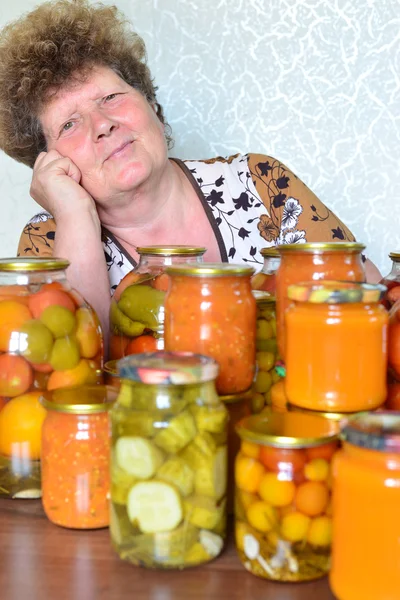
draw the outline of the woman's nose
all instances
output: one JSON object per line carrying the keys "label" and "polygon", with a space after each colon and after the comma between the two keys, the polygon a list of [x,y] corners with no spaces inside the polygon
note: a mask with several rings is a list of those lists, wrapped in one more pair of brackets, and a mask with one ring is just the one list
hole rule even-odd
{"label": "woman's nose", "polygon": [[104,113],[100,109],[92,113],[91,117],[91,121],[93,136],[96,140],[102,137],[108,137],[114,129],[118,126],[116,121]]}

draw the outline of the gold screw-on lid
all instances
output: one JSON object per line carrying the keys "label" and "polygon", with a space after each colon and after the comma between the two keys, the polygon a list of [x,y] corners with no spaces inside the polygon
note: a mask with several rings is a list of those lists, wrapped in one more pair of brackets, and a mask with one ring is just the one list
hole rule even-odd
{"label": "gold screw-on lid", "polygon": [[151,246],[145,246],[137,247],[137,251],[140,255],[144,254],[149,255],[172,256],[186,256],[195,255],[202,256],[206,251],[206,247],[195,247],[189,246],[171,245],[167,246],[159,245],[155,245]]}
{"label": "gold screw-on lid", "polygon": [[106,385],[94,385],[71,388],[61,388],[53,391],[49,397],[48,392],[39,399],[46,410],[78,415],[91,414],[105,412],[111,409],[118,395],[118,389],[114,387]]}
{"label": "gold screw-on lid", "polygon": [[261,255],[265,258],[271,257],[272,258],[279,258],[280,256],[280,254],[276,247],[274,246],[275,247],[270,247],[261,249],[260,251]]}
{"label": "gold screw-on lid", "polygon": [[0,259],[0,271],[7,272],[28,272],[51,271],[66,269],[70,264],[68,260],[59,258],[18,258],[4,258]]}
{"label": "gold screw-on lid", "polygon": [[166,272],[171,275],[183,275],[197,277],[210,277],[223,276],[227,277],[232,276],[250,276],[254,273],[254,269],[252,267],[240,264],[224,263],[205,263],[201,264],[193,264],[175,265],[167,267]]}
{"label": "gold screw-on lid", "polygon": [[283,254],[287,252],[312,253],[335,252],[341,252],[358,253],[365,249],[366,245],[355,242],[330,242],[328,243],[316,243],[294,244],[284,244],[277,247],[279,253]]}
{"label": "gold screw-on lid", "polygon": [[339,424],[334,421],[326,419],[322,417],[294,412],[272,412],[268,414],[262,413],[244,418],[236,425],[236,430],[241,439],[263,445],[269,445],[277,447],[290,448],[297,448],[310,447],[330,442],[336,440],[340,431]]}

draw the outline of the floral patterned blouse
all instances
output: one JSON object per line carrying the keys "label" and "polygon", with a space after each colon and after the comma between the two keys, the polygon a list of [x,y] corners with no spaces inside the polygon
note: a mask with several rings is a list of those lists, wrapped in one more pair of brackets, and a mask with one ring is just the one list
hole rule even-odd
{"label": "floral patterned blouse", "polygon": [[[261,248],[290,243],[356,241],[351,232],[287,167],[272,157],[259,154],[238,154],[225,158],[219,157],[208,160],[174,160],[184,172],[192,184],[207,215],[216,237],[223,262],[250,263],[257,269],[261,268],[263,260],[260,254]],[[55,220],[48,212],[42,211],[30,220],[23,230],[18,247],[18,256],[52,256],[56,230]],[[136,266],[136,262],[119,243],[110,232],[103,228],[102,240],[112,293],[126,273]]]}

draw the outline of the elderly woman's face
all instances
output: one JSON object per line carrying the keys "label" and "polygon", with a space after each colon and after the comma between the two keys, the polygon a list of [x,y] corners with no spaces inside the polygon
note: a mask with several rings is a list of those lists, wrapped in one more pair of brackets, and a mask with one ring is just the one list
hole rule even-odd
{"label": "elderly woman's face", "polygon": [[99,204],[106,205],[109,199],[136,189],[153,175],[156,177],[167,161],[167,150],[164,134],[164,128],[154,110],[141,93],[127,84],[113,71],[106,67],[96,67],[84,82],[67,86],[59,91],[45,107],[39,116],[42,125],[49,150],[54,149],[74,162],[82,173],[81,184]]}

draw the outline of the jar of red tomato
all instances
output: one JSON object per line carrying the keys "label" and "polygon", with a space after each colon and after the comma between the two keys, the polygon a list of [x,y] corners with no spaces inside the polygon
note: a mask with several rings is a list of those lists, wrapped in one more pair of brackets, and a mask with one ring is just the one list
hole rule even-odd
{"label": "jar of red tomato", "polygon": [[264,260],[261,272],[255,274],[252,278],[252,288],[255,290],[259,290],[275,294],[276,288],[276,273],[279,267],[281,259],[278,251],[275,246],[270,248],[263,248],[260,252]]}
{"label": "jar of red tomato", "polygon": [[125,276],[118,285],[112,298],[110,312],[110,359],[117,359],[128,355],[164,349],[164,305],[165,295],[169,285],[169,277],[165,272],[166,268],[171,265],[189,263],[202,263],[206,248],[202,247],[178,246],[147,246],[136,248],[140,258],[138,266]]}
{"label": "jar of red tomato", "polygon": [[67,282],[65,271],[69,264],[66,260],[47,258],[12,258],[0,260],[0,462],[0,497],[40,497],[40,463],[41,429],[45,412],[39,401],[40,396],[59,388],[102,382],[103,345],[101,328],[95,312]]}
{"label": "jar of red tomato", "polygon": [[208,264],[186,265],[169,267],[166,272],[171,278],[171,284],[165,302],[165,348],[171,351],[188,351],[211,356],[218,362],[220,369],[216,382],[218,395],[240,394],[250,388],[254,377],[255,363],[256,303],[251,290],[250,279],[254,271],[251,267],[232,264]]}
{"label": "jar of red tomato", "polygon": [[78,388],[57,390],[53,394],[51,399],[42,399],[42,403],[47,412],[43,425],[42,440],[42,499],[44,510],[50,521],[63,527],[77,529],[95,529],[108,526],[109,520],[110,463],[111,433],[108,413],[116,399],[118,391],[110,386],[87,386]]}
{"label": "jar of red tomato", "polygon": [[237,432],[241,440],[240,452],[237,457],[235,467],[236,498],[235,507],[235,531],[236,545],[240,560],[250,572],[260,577],[280,581],[303,581],[315,579],[326,575],[330,566],[330,550],[332,533],[331,480],[331,461],[338,448],[339,427],[336,422],[321,417],[289,412],[283,413],[271,413],[254,415],[243,420],[237,425]]}
{"label": "jar of red tomato", "polygon": [[287,296],[287,292],[289,285],[301,282],[328,280],[335,280],[361,282],[365,282],[365,272],[362,257],[362,251],[366,247],[359,243],[335,242],[337,243],[311,243],[282,245],[277,248],[282,259],[276,275],[277,323],[278,346],[281,358],[285,361],[285,325],[284,316],[290,302]]}
{"label": "jar of red tomato", "polygon": [[380,283],[387,287],[387,291],[383,300],[384,306],[389,310],[393,305],[396,301],[400,299],[400,252],[392,252],[388,255],[392,262],[391,269],[389,273],[384,277],[382,279]]}

